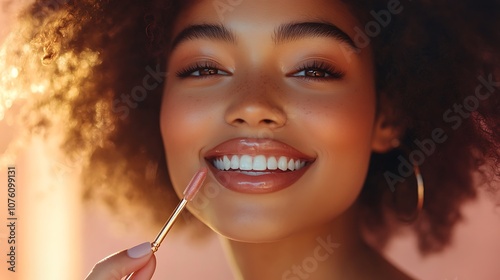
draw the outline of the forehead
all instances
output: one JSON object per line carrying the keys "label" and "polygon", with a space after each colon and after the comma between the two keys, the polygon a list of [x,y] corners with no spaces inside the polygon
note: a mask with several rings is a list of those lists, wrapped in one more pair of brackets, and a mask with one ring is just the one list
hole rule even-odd
{"label": "forehead", "polygon": [[194,0],[189,2],[179,13],[174,29],[175,35],[188,26],[196,24],[221,24],[230,27],[237,32],[245,33],[247,31],[258,29],[263,32],[268,30],[272,32],[272,29],[281,24],[290,22],[309,21],[315,21],[330,22],[341,28],[349,35],[353,35],[354,27],[359,25],[359,23],[347,5],[340,0],[255,0]]}

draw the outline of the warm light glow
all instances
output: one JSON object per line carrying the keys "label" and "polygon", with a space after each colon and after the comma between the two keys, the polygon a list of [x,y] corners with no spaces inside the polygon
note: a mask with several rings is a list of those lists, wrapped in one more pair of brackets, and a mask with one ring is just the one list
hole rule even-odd
{"label": "warm light glow", "polygon": [[[0,50],[0,121],[4,119],[7,110],[12,107],[16,100],[23,99],[33,103],[38,98],[33,98],[41,95],[50,99],[52,95],[59,94],[63,94],[66,100],[70,101],[78,97],[80,92],[80,83],[91,76],[93,68],[101,62],[99,58],[99,53],[88,50],[83,51],[80,53],[69,52],[60,54],[51,65],[42,65],[36,54],[38,52],[29,44],[15,44],[21,40],[15,34],[11,34],[5,41]],[[63,106],[52,108],[52,115],[57,115],[62,119],[66,119],[65,115],[67,112]],[[22,54],[18,55],[13,53],[19,52],[20,49]]]}
{"label": "warm light glow", "polygon": [[[4,143],[6,149],[0,157],[0,165],[7,166],[15,165],[19,175],[19,242],[17,279],[77,279],[82,273],[81,222],[81,194],[79,190],[78,172],[81,161],[72,161],[64,159],[59,149],[62,136],[57,134],[63,124],[67,126],[68,116],[72,109],[71,102],[79,97],[82,83],[92,78],[92,69],[100,62],[98,53],[88,50],[78,53],[72,52],[62,53],[50,64],[42,65],[37,46],[30,45],[21,34],[11,33],[0,47],[0,122],[11,122],[18,135],[24,135],[26,127],[21,119],[35,124],[42,116],[50,116],[53,126],[50,130],[50,137],[44,139],[33,137],[24,145],[16,145],[16,141]],[[99,114],[103,119],[101,127],[108,123],[104,111],[111,111],[103,105],[99,105]],[[42,98],[46,101],[43,106],[34,111],[33,106]],[[61,99],[69,102],[52,101]],[[0,279],[5,279],[1,271]]]}
{"label": "warm light glow", "polygon": [[23,211],[19,213],[23,223],[22,232],[20,229],[20,250],[19,273],[20,279],[38,279],[43,275],[42,279],[75,279],[75,275],[81,275],[81,247],[80,243],[82,230],[80,224],[81,216],[80,193],[78,189],[76,166],[67,166],[65,161],[53,156],[58,154],[57,148],[50,144],[45,143],[41,139],[32,142],[31,146],[17,162],[19,173],[23,177],[21,183],[26,191],[22,192],[22,196],[19,204]]}
{"label": "warm light glow", "polygon": [[13,67],[14,68],[11,68],[10,76],[14,79],[18,77],[19,72],[17,68]]}
{"label": "warm light glow", "polygon": [[30,88],[32,93],[43,93],[45,90],[45,86],[41,84],[31,84],[31,87]]}

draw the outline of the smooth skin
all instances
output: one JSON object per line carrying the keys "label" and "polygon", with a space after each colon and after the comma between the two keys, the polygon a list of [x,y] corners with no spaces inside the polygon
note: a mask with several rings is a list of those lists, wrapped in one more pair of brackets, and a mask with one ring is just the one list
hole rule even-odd
{"label": "smooth skin", "polygon": [[[198,168],[211,164],[203,157],[210,149],[227,140],[238,138],[267,138],[285,143],[315,159],[306,173],[290,187],[274,193],[256,195],[234,192],[223,187],[209,174],[206,184],[217,190],[217,195],[213,196],[204,205],[191,204],[187,207],[200,220],[220,235],[238,280],[309,279],[315,280],[336,279],[410,279],[363,242],[358,225],[358,208],[355,202],[363,186],[371,153],[388,151],[392,140],[397,136],[397,130],[384,124],[384,112],[376,113],[377,101],[375,89],[372,53],[370,47],[353,52],[353,46],[339,37],[315,34],[309,29],[286,40],[276,40],[279,28],[288,25],[308,23],[324,23],[335,26],[350,38],[354,37],[354,27],[361,25],[342,1],[316,0],[312,1],[286,0],[272,1],[238,1],[233,10],[222,12],[214,8],[213,1],[196,1],[180,15],[174,29],[174,37],[195,25],[222,26],[231,33],[230,40],[221,39],[221,36],[197,35],[179,41],[169,56],[168,71],[161,116],[161,127],[171,181],[178,195]],[[100,263],[114,271],[125,262],[109,258]],[[334,246],[319,252],[318,246],[326,243]],[[303,266],[316,256],[314,268]]]}

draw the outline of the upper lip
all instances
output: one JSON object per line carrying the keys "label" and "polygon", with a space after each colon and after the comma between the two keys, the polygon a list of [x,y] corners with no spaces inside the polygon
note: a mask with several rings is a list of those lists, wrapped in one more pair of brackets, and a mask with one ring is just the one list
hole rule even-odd
{"label": "upper lip", "polygon": [[314,157],[304,154],[291,146],[279,141],[273,139],[259,138],[234,138],[236,139],[231,139],[220,144],[211,149],[205,154],[205,158],[208,160],[226,155],[246,155],[255,156],[259,155],[270,156],[283,156],[303,160],[309,162],[313,161]]}

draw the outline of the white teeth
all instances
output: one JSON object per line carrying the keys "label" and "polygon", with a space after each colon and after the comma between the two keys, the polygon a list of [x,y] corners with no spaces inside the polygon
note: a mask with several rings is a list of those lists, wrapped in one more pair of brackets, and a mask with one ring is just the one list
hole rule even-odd
{"label": "white teeth", "polygon": [[253,165],[252,162],[252,157],[248,155],[242,155],[240,159],[240,164],[239,169],[244,170],[252,170]]}
{"label": "white teeth", "polygon": [[239,157],[235,155],[233,155],[231,159],[231,163],[230,168],[233,169],[239,169]]}
{"label": "white teeth", "polygon": [[266,157],[262,155],[258,155],[253,159],[253,163],[252,167],[253,167],[252,169],[257,171],[261,171],[266,170],[267,166],[266,159]]}
{"label": "white teeth", "polygon": [[287,158],[283,156],[279,158],[278,163],[278,168],[283,171],[286,171],[288,167],[287,160]]}
{"label": "white teeth", "polygon": [[220,159],[216,159],[214,163],[217,169],[223,170],[223,165],[221,160]]}
{"label": "white teeth", "polygon": [[[217,169],[222,170],[237,170],[244,171],[245,174],[255,173],[260,175],[264,173],[262,171],[271,170],[292,171],[297,170],[303,168],[306,164],[306,162],[298,159],[290,159],[284,156],[280,156],[277,161],[277,157],[273,156],[267,157],[263,155],[258,155],[254,157],[249,155],[240,155],[242,156],[235,155],[229,156],[225,155],[218,158],[213,159],[213,164]],[[259,171],[261,172],[246,172],[248,171]]]}
{"label": "white teeth", "polygon": [[224,170],[229,170],[231,165],[231,162],[227,156],[224,156],[223,158]]}
{"label": "white teeth", "polygon": [[276,170],[278,167],[278,163],[275,157],[269,157],[267,161],[267,169],[272,170]]}

